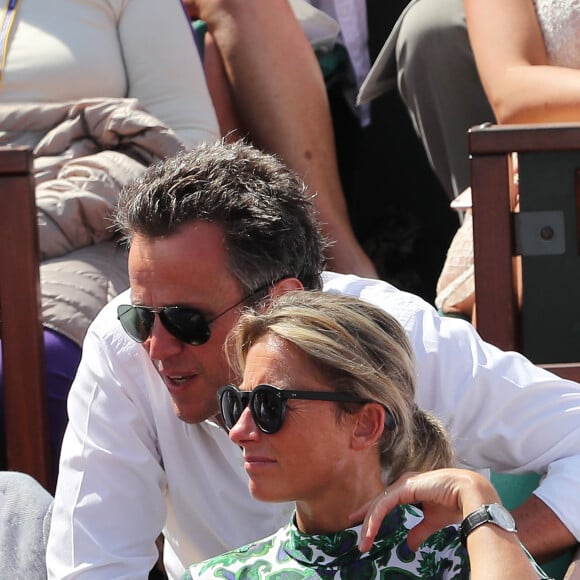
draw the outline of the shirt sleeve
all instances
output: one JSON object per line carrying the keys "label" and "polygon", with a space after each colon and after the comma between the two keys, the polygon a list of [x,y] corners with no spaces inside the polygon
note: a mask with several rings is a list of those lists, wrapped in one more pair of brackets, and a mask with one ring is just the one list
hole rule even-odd
{"label": "shirt sleeve", "polygon": [[128,82],[128,97],[137,97],[144,108],[174,130],[188,147],[207,141],[214,141],[220,136],[216,115],[209,93],[192,29],[179,0],[125,0],[119,23],[119,36]]}
{"label": "shirt sleeve", "polygon": [[458,460],[465,467],[481,470],[492,469],[498,472],[515,473],[535,472],[545,475],[535,494],[551,508],[576,538],[580,540],[580,503],[576,500],[580,483],[580,384],[562,379],[535,365],[518,353],[502,351],[481,339],[472,325],[460,319],[439,316],[435,309],[418,297],[397,290],[385,282],[358,279],[354,277],[337,276],[326,280],[325,289],[357,296],[383,308],[398,319],[406,330],[414,349],[418,375],[416,398],[419,406],[434,413],[445,425],[453,441]]}
{"label": "shirt sleeve", "polygon": [[[85,339],[81,364],[69,395],[68,410],[70,419],[63,442],[59,475],[47,551],[48,578],[61,580],[81,576],[88,579],[139,578],[146,579],[158,556],[155,541],[162,529],[166,518],[165,492],[166,482],[156,444],[154,422],[147,404],[145,363],[139,351],[140,346],[122,338],[119,332],[110,340],[94,331],[94,324]],[[142,393],[136,387],[131,394],[123,385],[142,386]],[[120,513],[130,514],[130,517],[114,517]],[[144,377],[142,382],[134,377]]]}
{"label": "shirt sleeve", "polygon": [[453,440],[459,462],[468,467],[508,473],[534,472],[546,475],[534,493],[553,510],[576,538],[580,540],[580,506],[575,498],[580,487],[580,385],[564,379],[534,365],[520,353],[502,351],[481,339],[471,324],[457,319],[440,317],[434,312],[422,311],[408,330],[415,348],[419,375],[417,400],[420,406],[432,410],[445,424]]}

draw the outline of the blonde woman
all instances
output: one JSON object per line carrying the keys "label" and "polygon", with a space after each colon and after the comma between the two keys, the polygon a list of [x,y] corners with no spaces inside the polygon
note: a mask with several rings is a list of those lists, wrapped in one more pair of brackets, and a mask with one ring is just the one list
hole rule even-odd
{"label": "blonde woman", "polygon": [[415,405],[415,370],[411,347],[400,324],[383,311],[354,298],[316,292],[287,293],[265,313],[242,315],[235,336],[235,361],[243,372],[242,385],[225,385],[218,394],[223,421],[232,441],[241,447],[251,495],[267,502],[297,502],[293,520],[272,536],[189,568],[184,578],[253,578],[276,577],[309,578],[380,578],[384,577],[463,578],[471,578],[544,578],[519,543],[511,515],[499,505],[497,493],[485,478],[472,472],[447,467],[453,464],[451,447],[439,422]]}

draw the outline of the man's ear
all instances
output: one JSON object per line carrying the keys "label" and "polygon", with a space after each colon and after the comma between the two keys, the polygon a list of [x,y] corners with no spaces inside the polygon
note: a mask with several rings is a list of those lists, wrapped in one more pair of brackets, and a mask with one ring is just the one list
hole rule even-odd
{"label": "man's ear", "polygon": [[385,418],[386,410],[380,403],[367,403],[356,415],[356,420],[353,431],[352,442],[354,449],[363,449],[375,445],[382,435],[385,427]]}
{"label": "man's ear", "polygon": [[270,295],[272,298],[276,298],[287,292],[291,291],[304,290],[303,284],[297,278],[291,277],[280,279],[270,290]]}

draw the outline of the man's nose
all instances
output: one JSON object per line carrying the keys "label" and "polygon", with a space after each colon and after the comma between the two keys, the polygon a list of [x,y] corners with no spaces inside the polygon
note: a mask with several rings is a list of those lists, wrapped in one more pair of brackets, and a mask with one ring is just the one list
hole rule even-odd
{"label": "man's nose", "polygon": [[179,352],[183,348],[184,343],[173,335],[165,328],[157,314],[156,314],[149,338],[145,341],[144,345],[150,357],[155,360],[162,360],[171,356]]}

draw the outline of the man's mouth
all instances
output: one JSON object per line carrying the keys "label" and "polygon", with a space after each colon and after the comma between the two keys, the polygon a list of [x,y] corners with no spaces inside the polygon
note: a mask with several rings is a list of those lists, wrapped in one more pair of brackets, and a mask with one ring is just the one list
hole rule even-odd
{"label": "man's mouth", "polygon": [[194,374],[186,375],[172,375],[164,374],[163,376],[164,380],[170,391],[178,391],[182,389],[199,375]]}
{"label": "man's mouth", "polygon": [[167,377],[170,382],[174,384],[179,385],[184,383],[190,380],[191,376],[186,376],[178,375],[180,376],[174,375],[176,376],[169,376]]}

